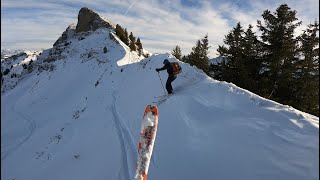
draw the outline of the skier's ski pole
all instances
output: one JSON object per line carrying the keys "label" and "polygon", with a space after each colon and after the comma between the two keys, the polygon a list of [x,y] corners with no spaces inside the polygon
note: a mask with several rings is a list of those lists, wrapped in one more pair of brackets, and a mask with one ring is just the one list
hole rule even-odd
{"label": "skier's ski pole", "polygon": [[166,94],[163,84],[161,78],[159,74],[159,73],[158,71],[158,75],[162,85],[164,92],[164,94]]}

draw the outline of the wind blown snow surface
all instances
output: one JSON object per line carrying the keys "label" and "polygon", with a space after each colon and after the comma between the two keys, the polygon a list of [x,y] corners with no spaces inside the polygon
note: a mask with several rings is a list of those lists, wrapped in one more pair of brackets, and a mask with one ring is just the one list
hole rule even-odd
{"label": "wind blown snow surface", "polygon": [[[155,68],[162,67],[163,60],[169,57],[169,61],[178,61],[169,54],[155,54],[148,58],[143,59],[128,49],[123,43],[118,44],[110,39],[107,30],[99,29],[83,40],[73,39],[65,58],[54,62],[55,69],[51,71],[34,72],[23,78],[14,88],[3,93],[1,99],[1,180],[68,180],[72,179],[83,180],[128,180],[134,177],[137,154],[137,146],[143,113],[146,106],[157,100],[156,96],[162,95],[164,91]],[[183,71],[173,83],[174,95],[159,105],[159,125],[148,176],[148,180],[180,179],[187,180],[201,179],[206,180],[210,179],[283,180],[314,180],[319,178],[319,118],[287,106],[265,99],[232,84],[211,79],[201,71],[187,64],[180,62]],[[164,84],[168,74],[163,70],[159,75]],[[93,57],[81,56],[89,52],[95,52]],[[108,48],[108,53],[103,52],[104,45]]]}

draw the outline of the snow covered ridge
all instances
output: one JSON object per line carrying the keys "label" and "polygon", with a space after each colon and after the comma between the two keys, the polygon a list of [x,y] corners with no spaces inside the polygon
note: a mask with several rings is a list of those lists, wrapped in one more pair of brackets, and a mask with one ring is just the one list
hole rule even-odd
{"label": "snow covered ridge", "polygon": [[[31,72],[21,76],[17,85],[1,94],[1,179],[9,180],[16,179],[48,180],[67,179],[87,180],[92,179],[129,180],[135,176],[138,143],[143,112],[146,106],[163,94],[162,83],[167,79],[167,73],[163,71],[158,75],[155,69],[163,66],[163,59],[180,62],[182,72],[173,83],[174,95],[158,106],[159,112],[157,135],[155,142],[148,174],[148,180],[179,179],[189,180],[200,179],[225,179],[268,180],[272,179],[309,180],[319,179],[319,118],[279,103],[265,99],[233,84],[217,81],[207,76],[199,69],[179,61],[169,54],[155,54],[146,59],[131,50],[108,28],[99,28],[94,31],[75,33],[75,25],[71,25],[66,33],[67,37],[65,41],[57,44],[51,49],[45,50],[34,59]],[[14,63],[18,64],[25,60],[25,55],[23,55]]]}
{"label": "snow covered ridge", "polygon": [[38,51],[22,51],[22,53],[19,49],[18,51],[13,51],[13,53],[18,53],[9,55],[4,54],[3,58],[1,60],[1,93],[5,92],[7,90],[14,88],[17,84],[21,78],[30,73],[34,70],[34,66],[33,63],[37,61],[38,57],[42,54]]}
{"label": "snow covered ridge", "polygon": [[[123,56],[127,56],[130,48],[119,39],[115,34],[115,26],[109,21],[88,8],[82,8],[79,12],[78,21],[77,25],[71,23],[67,28],[53,45],[53,47],[42,52],[38,52],[24,51],[11,56],[3,56],[1,70],[3,76],[1,83],[1,93],[3,93],[10,89],[14,88],[19,82],[23,78],[27,75],[36,70],[34,73],[38,75],[44,70],[51,71],[55,68],[55,61],[64,61],[72,59],[76,59],[82,62],[93,60],[97,61],[99,63],[106,63],[114,60],[118,60]],[[143,59],[143,57],[138,56],[136,52],[132,52],[128,54],[132,56],[128,62],[132,63],[138,60]],[[153,54],[144,49],[142,49],[143,54],[149,56]],[[129,63],[125,61],[118,61],[119,65]]]}
{"label": "snow covered ridge", "polygon": [[[118,60],[125,56],[130,55],[131,57],[130,62],[132,63],[143,58],[143,57],[138,56],[136,52],[126,53],[131,50],[114,34],[112,30],[104,28],[101,28],[94,31],[75,33],[75,27],[72,23],[62,35],[67,37],[62,42],[58,43],[52,48],[42,51],[44,52],[25,51],[1,60],[1,71],[3,75],[2,77],[1,92],[3,93],[6,91],[15,87],[19,81],[31,73],[39,75],[43,70],[50,71],[54,70],[57,61],[69,61],[74,60],[84,62],[92,60],[101,63],[106,63]],[[127,64],[129,62],[125,61],[123,63]],[[120,65],[123,62],[119,61]]]}

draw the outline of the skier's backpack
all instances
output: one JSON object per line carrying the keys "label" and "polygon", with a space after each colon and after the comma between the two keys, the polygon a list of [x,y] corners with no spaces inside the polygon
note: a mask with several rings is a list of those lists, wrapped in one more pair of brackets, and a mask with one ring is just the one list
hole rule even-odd
{"label": "skier's backpack", "polygon": [[182,69],[178,62],[171,62],[171,65],[173,69],[173,75],[177,75],[177,74],[181,73]]}

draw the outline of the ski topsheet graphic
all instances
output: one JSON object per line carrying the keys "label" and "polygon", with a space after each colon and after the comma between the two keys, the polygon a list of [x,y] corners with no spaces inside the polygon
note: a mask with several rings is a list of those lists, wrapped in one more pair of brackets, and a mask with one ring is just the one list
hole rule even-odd
{"label": "ski topsheet graphic", "polygon": [[135,180],[146,180],[147,178],[148,171],[149,165],[151,158],[155,139],[157,130],[158,120],[158,109],[157,107],[152,105],[148,105],[145,110],[143,117],[141,128],[139,141],[138,146],[138,157],[137,159]]}

